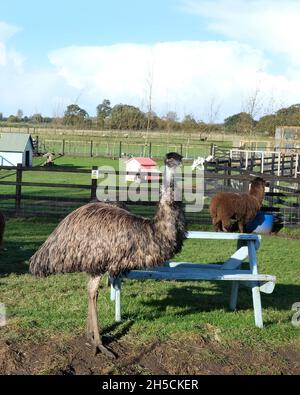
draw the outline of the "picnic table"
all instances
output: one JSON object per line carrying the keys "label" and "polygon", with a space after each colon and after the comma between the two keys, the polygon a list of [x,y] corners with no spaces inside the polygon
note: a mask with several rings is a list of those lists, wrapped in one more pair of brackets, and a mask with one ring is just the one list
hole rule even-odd
{"label": "picnic table", "polygon": [[[276,277],[271,275],[259,273],[256,251],[260,248],[261,236],[256,234],[246,234],[230,233],[192,231],[188,233],[188,239],[237,240],[237,249],[231,257],[221,265],[216,263],[206,264],[187,262],[166,262],[159,266],[148,269],[130,271],[115,278],[110,278],[111,290],[111,300],[115,302],[115,321],[121,322],[121,282],[126,279],[135,280],[146,280],[150,279],[155,280],[202,281],[228,281],[232,282],[230,301],[229,306],[231,310],[236,310],[238,298],[239,285],[243,285],[251,288],[253,304],[255,324],[258,328],[263,328],[263,323],[261,297],[261,293],[271,294],[275,288]],[[249,257],[249,267],[245,269],[242,268],[242,264]]]}

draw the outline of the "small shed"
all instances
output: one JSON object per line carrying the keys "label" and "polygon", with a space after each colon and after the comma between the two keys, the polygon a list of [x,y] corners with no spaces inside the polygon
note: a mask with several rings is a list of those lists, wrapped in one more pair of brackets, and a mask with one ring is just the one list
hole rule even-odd
{"label": "small shed", "polygon": [[0,136],[0,166],[8,166],[6,167],[15,166],[21,164],[25,167],[32,167],[33,147],[33,142],[30,134],[16,133],[2,133]]}
{"label": "small shed", "polygon": [[159,180],[160,176],[160,173],[156,166],[158,166],[156,162],[150,158],[138,157],[134,157],[130,159],[129,159],[126,164],[126,171],[128,172],[141,173],[148,173],[150,172],[155,174],[149,175],[146,174],[141,176],[133,175],[126,175],[126,181],[150,181]]}

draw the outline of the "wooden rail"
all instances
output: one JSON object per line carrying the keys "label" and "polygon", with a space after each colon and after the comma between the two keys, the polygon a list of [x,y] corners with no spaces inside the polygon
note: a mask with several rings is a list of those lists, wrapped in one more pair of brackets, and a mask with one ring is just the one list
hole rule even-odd
{"label": "wooden rail", "polygon": [[[10,177],[15,177],[15,181],[8,181],[5,175],[0,180],[0,188],[1,210],[18,215],[43,215],[65,215],[75,207],[96,199],[97,191],[97,180],[91,179],[86,184],[62,183],[55,183],[47,182],[47,174],[53,172],[81,174],[90,175],[92,169],[83,169],[55,166],[51,168],[37,167],[29,168],[19,167],[0,167],[0,171],[6,171]],[[239,190],[247,191],[251,180],[259,174],[232,168],[224,164],[208,164],[204,173],[204,190],[198,188],[193,184],[197,177],[197,173],[181,175],[178,180],[190,179],[190,183],[184,191],[189,194],[202,193],[209,199],[217,192],[221,190],[229,191],[234,190],[236,184]],[[268,210],[276,212],[281,211],[289,217],[293,223],[300,223],[300,180],[293,177],[278,176],[264,173],[263,177],[270,182],[270,187],[266,194],[266,205]],[[136,191],[140,193],[140,201],[126,203],[132,206],[141,206],[140,214],[145,215],[148,206],[152,207],[156,205],[157,201],[145,201],[150,192],[157,197],[159,196],[159,187],[160,182],[147,181],[139,186]],[[187,214],[188,221],[195,222],[200,220],[204,223],[210,223],[207,200],[201,214]],[[26,172],[40,172],[44,174],[46,182],[32,182],[24,181]],[[115,192],[118,199],[121,193],[127,194],[129,186],[125,183],[125,185],[111,185],[107,187],[107,191]],[[121,177],[135,172],[116,171],[117,177]],[[70,196],[62,196],[62,189],[70,190]],[[106,171],[99,175],[103,178],[107,175],[115,173],[111,171]],[[3,186],[10,186],[8,193],[3,193]],[[76,190],[83,196],[74,196]],[[15,188],[15,194],[10,190]],[[31,194],[30,187],[34,188]],[[49,187],[49,195],[46,194]]]}

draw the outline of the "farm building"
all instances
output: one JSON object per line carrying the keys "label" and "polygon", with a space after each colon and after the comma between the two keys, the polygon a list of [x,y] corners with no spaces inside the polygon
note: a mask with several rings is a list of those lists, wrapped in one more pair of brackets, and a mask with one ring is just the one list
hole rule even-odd
{"label": "farm building", "polygon": [[300,127],[288,126],[281,126],[276,128],[275,137],[275,142],[276,148],[282,151],[285,151],[295,149],[299,149],[300,147]]}
{"label": "farm building", "polygon": [[156,167],[157,166],[156,162],[149,158],[138,157],[134,157],[130,159],[129,159],[126,164],[126,171],[128,172],[141,173],[148,173],[146,172],[156,173],[153,175],[143,175],[142,177],[135,175],[126,175],[126,181],[148,181],[159,180],[159,176],[160,172],[159,171]]}
{"label": "farm building", "polygon": [[33,143],[31,135],[27,134],[17,133],[2,133],[0,136],[0,166],[16,166],[19,164],[28,167],[32,166],[33,148]]}

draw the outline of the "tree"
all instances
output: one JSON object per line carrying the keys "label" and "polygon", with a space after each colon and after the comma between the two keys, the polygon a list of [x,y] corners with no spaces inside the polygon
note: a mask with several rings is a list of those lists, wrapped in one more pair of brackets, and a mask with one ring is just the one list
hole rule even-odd
{"label": "tree", "polygon": [[253,119],[257,118],[262,112],[263,108],[263,99],[261,95],[260,87],[261,86],[257,85],[252,93],[250,93],[248,97],[244,102],[242,107],[242,111],[249,114]]}
{"label": "tree", "polygon": [[184,130],[194,130],[198,128],[198,124],[197,122],[192,115],[188,114],[189,115],[186,115],[182,122],[182,126]]}
{"label": "tree", "polygon": [[160,119],[154,111],[153,111],[145,113],[145,114],[147,121],[147,131],[152,130],[158,129],[159,127],[159,119]]}
{"label": "tree", "polygon": [[106,99],[104,99],[103,102],[96,107],[97,115],[97,122],[98,126],[102,129],[104,129],[105,125],[105,121],[111,114],[112,110],[110,101]]}
{"label": "tree", "polygon": [[20,121],[22,120],[23,116],[24,115],[22,110],[20,109],[18,109],[16,116],[17,120]]}
{"label": "tree", "polygon": [[241,112],[241,113],[236,114],[229,117],[224,120],[224,125],[226,130],[230,133],[242,134],[246,134],[251,132],[255,123],[254,119],[251,116],[251,115],[245,112]]}
{"label": "tree", "polygon": [[153,115],[152,107],[153,89],[154,69],[153,60],[152,62],[151,69],[149,69],[149,71],[148,76],[146,81],[147,87],[147,94],[146,92],[147,100],[147,110],[146,114],[147,120],[147,138],[149,130],[152,128],[152,119],[153,121],[152,113]]}
{"label": "tree", "polygon": [[129,105],[121,104],[114,106],[111,112],[110,119],[110,126],[112,129],[127,130],[136,130],[145,129],[147,124],[147,120],[145,115],[139,108]]}
{"label": "tree", "polygon": [[43,122],[43,118],[41,114],[37,113],[38,114],[33,114],[30,119],[33,123],[41,123]]}
{"label": "tree", "polygon": [[280,124],[283,126],[299,126],[300,124],[300,104],[295,104],[286,108],[282,108],[276,112],[276,116],[278,120],[278,124]]}
{"label": "tree", "polygon": [[63,120],[64,124],[74,126],[81,126],[85,123],[86,123],[89,117],[88,113],[83,109],[82,109],[76,104],[72,104],[68,106],[66,111],[65,111]]}
{"label": "tree", "polygon": [[278,117],[274,114],[270,114],[264,116],[260,118],[256,125],[255,130],[257,132],[262,134],[266,134],[274,136],[276,126],[279,126],[280,122]]}
{"label": "tree", "polygon": [[14,115],[10,115],[7,120],[7,122],[11,123],[15,123],[18,122],[18,118]]}
{"label": "tree", "polygon": [[169,132],[172,130],[180,130],[181,128],[181,126],[179,122],[178,121],[178,116],[176,112],[174,111],[170,111],[166,114],[165,118],[167,131]]}

